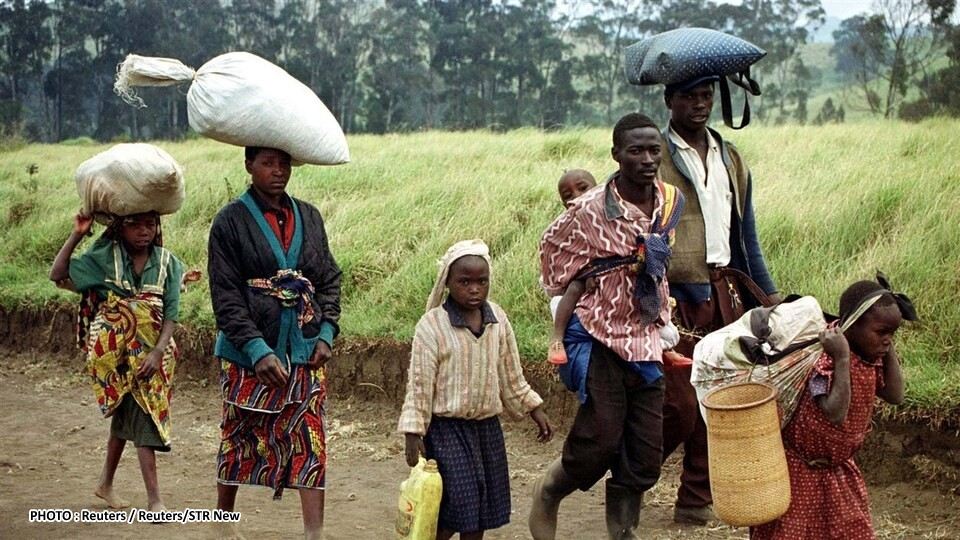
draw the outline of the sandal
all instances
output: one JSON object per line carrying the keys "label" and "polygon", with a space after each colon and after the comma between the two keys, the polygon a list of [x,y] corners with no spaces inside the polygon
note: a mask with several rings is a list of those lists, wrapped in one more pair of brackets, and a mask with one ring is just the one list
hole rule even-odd
{"label": "sandal", "polygon": [[555,340],[550,343],[549,348],[547,362],[556,365],[566,364],[568,360],[562,341]]}

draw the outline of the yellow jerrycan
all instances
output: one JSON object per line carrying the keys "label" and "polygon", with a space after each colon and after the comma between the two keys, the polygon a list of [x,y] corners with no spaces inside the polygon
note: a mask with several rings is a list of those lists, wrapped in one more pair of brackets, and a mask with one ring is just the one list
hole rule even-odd
{"label": "yellow jerrycan", "polygon": [[396,534],[398,539],[424,540],[434,540],[437,534],[438,516],[442,493],[442,480],[434,460],[425,460],[422,456],[417,465],[411,469],[410,476],[400,484],[399,508],[396,524]]}

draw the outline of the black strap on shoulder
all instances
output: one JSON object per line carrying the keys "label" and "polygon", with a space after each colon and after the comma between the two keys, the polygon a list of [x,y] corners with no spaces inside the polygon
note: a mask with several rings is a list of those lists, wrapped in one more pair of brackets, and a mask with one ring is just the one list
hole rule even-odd
{"label": "black strap on shoulder", "polygon": [[[748,96],[748,94],[756,96],[760,95],[761,91],[758,83],[750,77],[749,67],[744,70],[735,74],[720,78],[720,89],[722,114],[725,125],[735,130],[741,129],[749,124],[751,117]],[[728,79],[738,86],[745,90],[743,112],[740,126],[735,126],[733,122],[731,98]]]}

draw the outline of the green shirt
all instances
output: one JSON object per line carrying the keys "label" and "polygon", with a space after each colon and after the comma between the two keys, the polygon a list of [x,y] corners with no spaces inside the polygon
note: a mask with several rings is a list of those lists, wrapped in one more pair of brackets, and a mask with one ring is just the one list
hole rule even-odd
{"label": "green shirt", "polygon": [[69,273],[77,292],[94,291],[100,299],[105,299],[110,291],[122,297],[128,297],[143,293],[160,294],[163,299],[163,319],[176,322],[178,318],[181,279],[183,274],[183,263],[169,251],[161,247],[151,246],[148,258],[141,274],[137,275],[134,269],[132,260],[122,242],[101,237],[82,255],[70,260]]}

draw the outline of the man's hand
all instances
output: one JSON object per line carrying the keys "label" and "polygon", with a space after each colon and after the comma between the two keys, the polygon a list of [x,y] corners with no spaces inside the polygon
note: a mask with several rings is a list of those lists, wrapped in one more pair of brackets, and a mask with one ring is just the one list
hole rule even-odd
{"label": "man's hand", "polygon": [[156,348],[154,348],[146,357],[143,362],[139,366],[136,375],[138,379],[148,380],[159,371],[162,360],[162,351]]}
{"label": "man's hand", "polygon": [[279,388],[285,386],[289,375],[280,362],[279,358],[274,354],[269,354],[255,363],[255,371],[258,378],[263,384],[270,388]]}
{"label": "man's hand", "polygon": [[317,341],[315,347],[307,364],[309,369],[314,370],[324,367],[327,362],[332,358],[332,351],[329,345],[322,339]]}
{"label": "man's hand", "polygon": [[425,456],[425,447],[422,436],[411,433],[405,433],[405,456],[408,466],[412,467],[416,466],[421,455]]}
{"label": "man's hand", "polygon": [[530,414],[531,418],[537,425],[539,429],[537,440],[541,443],[549,442],[553,436],[553,431],[549,423],[549,419],[543,410],[541,406],[533,410]]}

